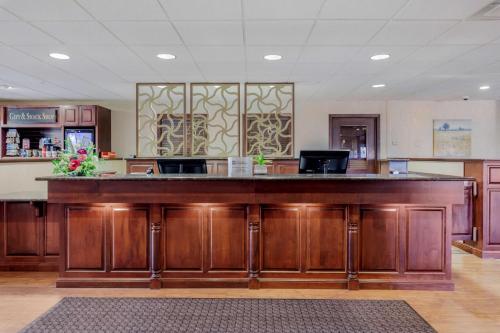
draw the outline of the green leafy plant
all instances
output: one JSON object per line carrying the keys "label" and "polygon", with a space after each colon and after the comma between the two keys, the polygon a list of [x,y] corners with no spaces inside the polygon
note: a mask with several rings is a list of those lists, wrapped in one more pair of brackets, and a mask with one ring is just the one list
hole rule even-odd
{"label": "green leafy plant", "polygon": [[54,166],[53,173],[57,175],[78,176],[94,176],[96,172],[98,160],[93,144],[88,146],[89,147],[76,149],[68,142],[65,147],[68,147],[57,159],[52,162]]}
{"label": "green leafy plant", "polygon": [[265,166],[267,164],[271,163],[271,161],[265,159],[263,152],[258,155],[254,156],[254,160],[257,165],[261,166]]}

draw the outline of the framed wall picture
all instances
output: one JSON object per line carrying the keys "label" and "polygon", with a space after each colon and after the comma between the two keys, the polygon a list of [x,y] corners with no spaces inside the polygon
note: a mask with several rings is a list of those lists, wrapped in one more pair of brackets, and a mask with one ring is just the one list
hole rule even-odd
{"label": "framed wall picture", "polygon": [[433,155],[436,157],[471,157],[471,144],[472,122],[470,119],[459,120],[454,119],[452,120],[434,120],[433,127]]}

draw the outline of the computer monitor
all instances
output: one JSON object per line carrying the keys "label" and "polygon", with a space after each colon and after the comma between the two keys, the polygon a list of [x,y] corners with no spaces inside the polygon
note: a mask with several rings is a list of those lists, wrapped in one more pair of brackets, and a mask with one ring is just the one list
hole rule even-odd
{"label": "computer monitor", "polygon": [[206,161],[203,159],[161,159],[157,161],[160,174],[206,174],[207,170]]}
{"label": "computer monitor", "polygon": [[299,174],[311,173],[318,174],[345,174],[347,170],[349,158],[349,150],[308,150],[300,152],[299,169]]}

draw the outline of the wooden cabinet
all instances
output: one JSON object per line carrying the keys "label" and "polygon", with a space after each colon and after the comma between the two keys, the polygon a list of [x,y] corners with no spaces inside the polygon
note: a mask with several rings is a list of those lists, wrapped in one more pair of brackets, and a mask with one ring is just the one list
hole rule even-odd
{"label": "wooden cabinet", "polygon": [[500,259],[500,160],[472,160],[464,162],[465,176],[474,177],[476,180],[476,188],[477,195],[473,200],[473,209],[472,213],[474,217],[473,225],[475,238],[461,242],[455,242],[454,245],[483,258],[493,258]]}
{"label": "wooden cabinet", "polygon": [[96,111],[97,107],[93,105],[80,105],[78,106],[74,105],[69,106],[61,106],[60,111],[62,114],[64,126],[72,127],[73,126],[91,127],[96,125]]}
{"label": "wooden cabinet", "polygon": [[59,205],[51,206],[42,201],[5,201],[0,203],[0,270],[22,270],[53,271],[57,270],[57,263],[59,252],[59,240],[58,223],[56,217],[60,212]]}
{"label": "wooden cabinet", "polygon": [[62,106],[60,109],[61,114],[63,123],[66,126],[78,126],[79,122],[79,117],[78,106],[71,105],[73,106]]}
{"label": "wooden cabinet", "polygon": [[96,124],[96,107],[94,106],[80,106],[78,107],[79,115],[79,125],[82,126],[95,126]]}
{"label": "wooden cabinet", "polygon": [[473,228],[473,216],[474,194],[474,182],[470,181],[466,181],[464,184],[464,204],[458,205],[453,205],[452,210],[452,240],[472,240]]}

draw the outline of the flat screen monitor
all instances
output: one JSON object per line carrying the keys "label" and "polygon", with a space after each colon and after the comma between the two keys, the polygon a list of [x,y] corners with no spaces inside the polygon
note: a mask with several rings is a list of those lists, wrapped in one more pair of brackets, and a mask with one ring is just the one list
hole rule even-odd
{"label": "flat screen monitor", "polygon": [[[76,150],[80,148],[86,148],[91,145],[95,145],[95,135],[94,129],[89,128],[83,129],[65,128],[64,135],[65,145],[70,144],[72,148]],[[69,146],[64,148],[70,148]]]}
{"label": "flat screen monitor", "polygon": [[161,159],[157,161],[160,174],[206,174],[207,170],[206,161],[203,159]]}
{"label": "flat screen monitor", "polygon": [[308,150],[300,152],[299,169],[299,173],[303,174],[307,173],[320,174],[345,174],[347,170],[349,159],[349,150]]}

